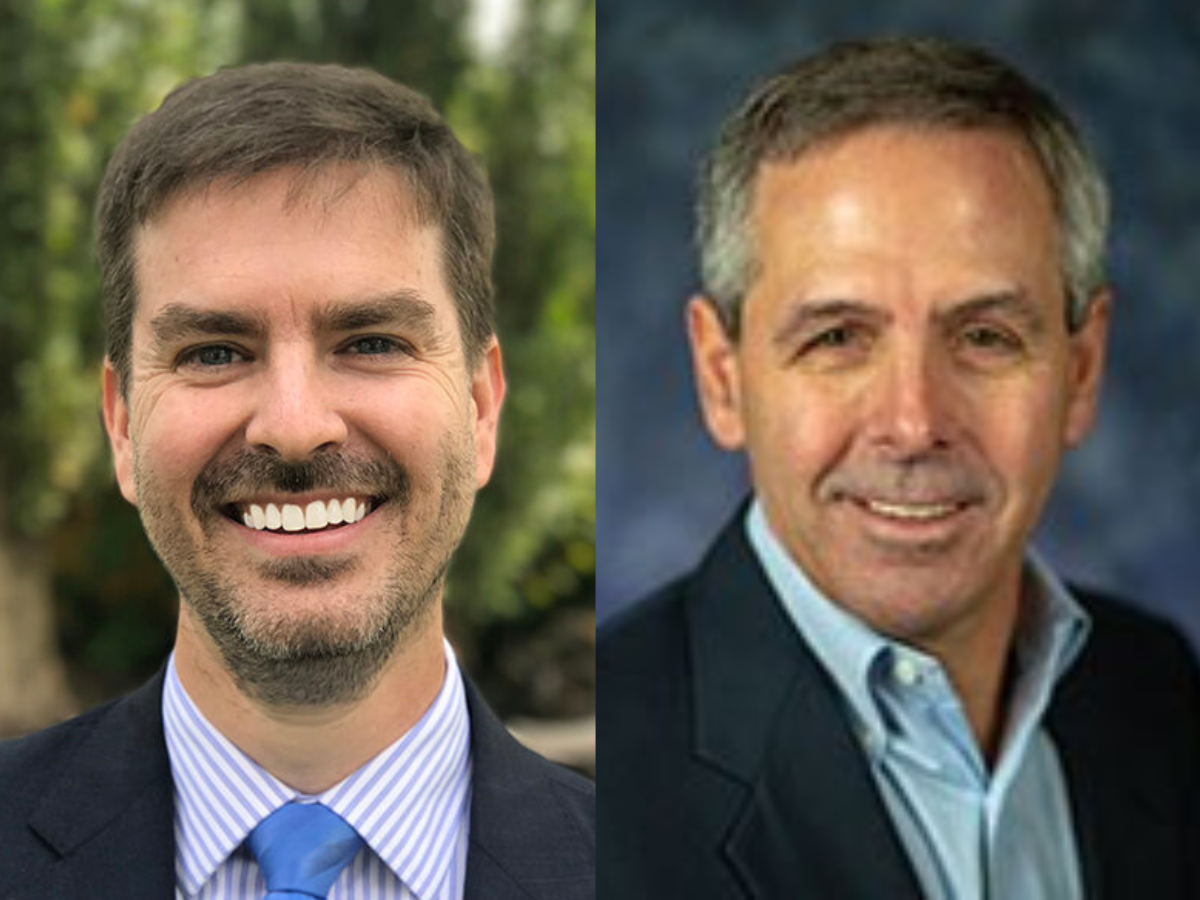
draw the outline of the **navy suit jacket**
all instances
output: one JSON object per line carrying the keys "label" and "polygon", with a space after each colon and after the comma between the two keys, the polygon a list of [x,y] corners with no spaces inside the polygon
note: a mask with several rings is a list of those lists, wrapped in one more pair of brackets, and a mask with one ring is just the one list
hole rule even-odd
{"label": "navy suit jacket", "polygon": [[[698,569],[603,629],[599,645],[598,769],[601,773],[599,896],[604,900],[667,898],[749,900],[905,900],[922,897],[918,882],[831,681],[782,609],[746,539],[741,515],[725,531]],[[1047,721],[1065,771],[1087,897],[1102,900],[1197,900],[1200,896],[1200,684],[1188,648],[1172,629],[1117,604],[1082,594],[1094,626],[1086,648],[1058,686]]]}
{"label": "navy suit jacket", "polygon": [[[175,897],[173,812],[173,786],[161,719],[162,673],[132,695],[38,734],[0,744],[0,900],[168,900]],[[472,727],[473,776],[469,850],[464,893],[466,900],[586,900],[594,898],[595,797],[592,782],[550,763],[515,742],[469,682],[465,682]]]}

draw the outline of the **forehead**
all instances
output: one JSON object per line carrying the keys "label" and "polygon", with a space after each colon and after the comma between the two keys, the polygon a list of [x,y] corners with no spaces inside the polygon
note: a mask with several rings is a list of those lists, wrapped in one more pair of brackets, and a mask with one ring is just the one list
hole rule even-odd
{"label": "forehead", "polygon": [[859,130],[817,144],[796,156],[767,160],[760,166],[753,192],[753,217],[758,220],[781,211],[781,207],[805,207],[821,213],[831,206],[844,211],[853,198],[881,209],[912,201],[936,214],[955,203],[959,213],[966,212],[961,201],[970,199],[976,209],[997,217],[1015,209],[1024,214],[1054,215],[1053,200],[1044,172],[1029,146],[1013,133],[997,129],[960,129],[882,125]]}
{"label": "forehead", "polygon": [[454,321],[454,307],[442,273],[440,227],[425,220],[402,175],[383,167],[329,166],[313,174],[282,168],[239,182],[222,181],[183,191],[171,199],[135,234],[134,255],[138,302],[134,318],[134,334],[164,306],[180,304],[195,308],[238,310],[268,323],[304,319],[314,309],[351,298],[418,295],[426,299],[446,322]]}
{"label": "forehead", "polygon": [[873,268],[910,275],[991,270],[1014,273],[1046,266],[1057,269],[1058,225],[1050,190],[1036,157],[1019,138],[1005,131],[900,128],[887,126],[863,130],[815,147],[793,159],[765,162],[756,181],[751,215],[759,272]]}

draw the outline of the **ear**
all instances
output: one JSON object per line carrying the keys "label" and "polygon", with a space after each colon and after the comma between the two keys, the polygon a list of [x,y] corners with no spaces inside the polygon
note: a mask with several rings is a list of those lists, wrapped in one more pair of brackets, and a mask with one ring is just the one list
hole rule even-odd
{"label": "ear", "polygon": [[1067,447],[1075,447],[1088,435],[1095,421],[1105,360],[1111,303],[1111,294],[1105,290],[1093,299],[1084,322],[1070,337],[1070,394],[1065,426],[1064,441]]}
{"label": "ear", "polygon": [[117,375],[110,360],[106,357],[103,370],[103,418],[113,455],[115,472],[121,492],[127,501],[136,506],[137,502],[133,471],[133,454],[129,431],[130,419],[127,402],[120,389]]}
{"label": "ear", "polygon": [[489,342],[472,377],[471,392],[475,413],[474,430],[476,457],[476,487],[482,487],[488,482],[493,469],[497,446],[499,416],[506,390],[501,351],[498,341],[494,335]]}
{"label": "ear", "polygon": [[708,430],[716,443],[726,450],[738,450],[744,445],[745,435],[737,346],[727,333],[713,301],[703,296],[695,296],[687,302],[686,321],[694,374],[702,413]]}

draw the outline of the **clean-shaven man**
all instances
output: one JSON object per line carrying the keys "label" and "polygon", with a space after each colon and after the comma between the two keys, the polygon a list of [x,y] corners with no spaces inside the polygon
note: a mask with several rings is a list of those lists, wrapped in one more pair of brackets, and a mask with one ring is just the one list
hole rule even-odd
{"label": "clean-shaven man", "polygon": [[718,445],[747,454],[754,492],[695,571],[639,605],[601,637],[598,765],[602,773],[600,895],[605,898],[836,898],[840,900],[1051,900],[1200,897],[1200,697],[1195,664],[1176,632],[1122,606],[1064,584],[1028,546],[1065,451],[1084,440],[1096,412],[1111,304],[1103,267],[1108,198],[1101,174],[1073,125],[1048,95],[988,52],[937,40],[888,39],[833,46],[761,83],[728,121],[701,179],[699,207],[703,293],[687,305],[687,325],[704,419]]}
{"label": "clean-shaven man", "polygon": [[58,727],[0,747],[0,896],[8,900],[328,897],[332,899],[591,898],[594,894],[594,785],[516,745],[463,675],[443,634],[441,599],[446,568],[468,522],[475,492],[491,474],[505,384],[494,322],[490,268],[494,242],[492,199],[484,174],[422,95],[371,72],[328,66],[271,64],[229,70],[186,84],[133,128],[110,162],[100,192],[96,227],[107,331],[103,410],[121,492],[133,504],[181,596],[177,641],[164,671],[137,693]]}

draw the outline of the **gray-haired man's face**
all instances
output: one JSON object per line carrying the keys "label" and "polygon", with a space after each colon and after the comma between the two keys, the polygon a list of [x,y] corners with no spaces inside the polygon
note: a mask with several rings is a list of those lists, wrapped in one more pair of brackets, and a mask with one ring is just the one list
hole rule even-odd
{"label": "gray-haired man's face", "polygon": [[790,161],[765,165],[758,178],[752,219],[758,274],[745,300],[740,339],[729,341],[708,302],[693,301],[689,313],[692,346],[706,420],[719,444],[748,451],[754,483],[775,533],[824,593],[886,634],[930,648],[1000,625],[1014,613],[1024,548],[1044,505],[1064,450],[1082,439],[1092,423],[1102,362],[1108,303],[1102,299],[1081,331],[1071,336],[1065,326],[1057,220],[1040,168],[1022,144],[1004,133],[880,128],[859,132]]}

